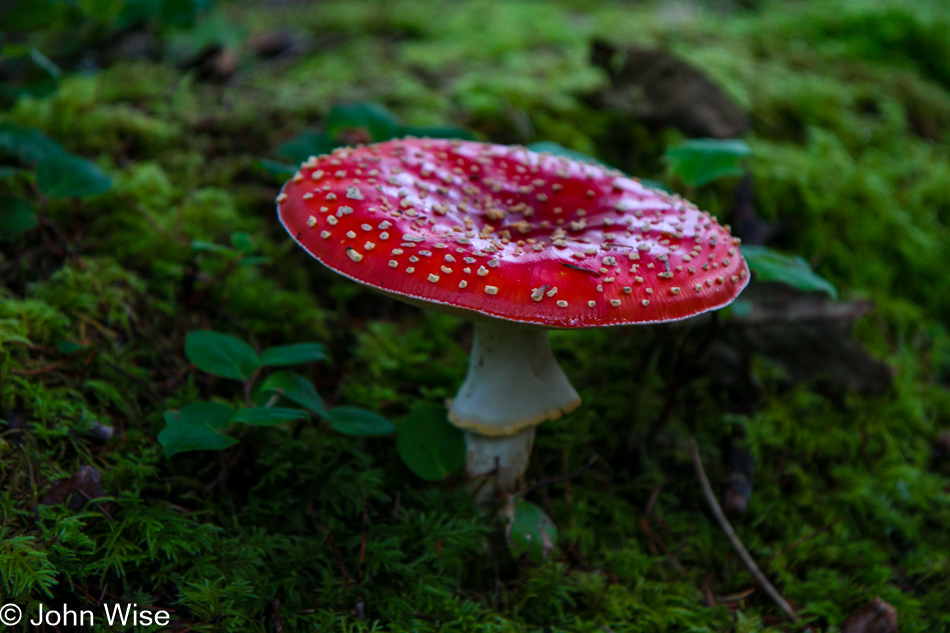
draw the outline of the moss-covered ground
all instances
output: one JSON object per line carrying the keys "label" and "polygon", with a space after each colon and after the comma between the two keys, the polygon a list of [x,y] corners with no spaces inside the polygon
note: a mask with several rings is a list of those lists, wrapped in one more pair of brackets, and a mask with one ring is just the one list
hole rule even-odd
{"label": "moss-covered ground", "polygon": [[[756,464],[750,505],[732,522],[762,569],[814,630],[835,631],[859,607],[878,595],[897,609],[903,633],[950,631],[950,468],[937,440],[950,423],[950,10],[946,3],[869,2],[720,3],[323,1],[220,4],[194,28],[161,30],[163,62],[126,52],[93,70],[78,64],[50,95],[19,98],[0,119],[40,130],[113,176],[109,192],[84,200],[33,198],[42,214],[41,227],[0,246],[0,439],[0,594],[23,605],[67,603],[78,609],[117,599],[172,610],[177,631],[736,631],[796,630],[756,585],[707,510],[686,447],[695,434],[715,489],[728,477],[724,447],[743,436]],[[666,48],[704,71],[751,114],[753,201],[759,218],[784,227],[775,247],[803,256],[838,288],[842,300],[871,299],[875,306],[855,327],[859,342],[893,369],[893,387],[872,395],[789,378],[767,358],[754,359],[751,372],[762,395],[748,410],[737,409],[702,372],[682,372],[680,331],[661,327],[551,333],[561,364],[585,400],[579,411],[541,427],[527,483],[575,471],[597,456],[596,465],[566,483],[537,487],[527,497],[550,514],[561,534],[558,549],[542,564],[511,559],[497,515],[473,504],[461,473],[435,484],[418,478],[400,461],[393,438],[347,438],[318,421],[239,431],[240,444],[226,451],[166,455],[156,439],[164,411],[201,398],[240,402],[239,385],[198,372],[183,356],[184,337],[197,328],[232,333],[258,346],[320,340],[333,359],[304,369],[330,404],[358,404],[399,421],[416,404],[451,397],[464,375],[470,330],[465,322],[389,301],[321,269],[288,238],[275,219],[273,199],[283,179],[257,165],[282,143],[321,122],[336,103],[376,101],[413,125],[464,125],[485,141],[525,143],[547,139],[607,160],[621,169],[677,187],[659,158],[678,133],[649,130],[592,99],[609,81],[588,59],[592,38]],[[238,71],[222,83],[178,64],[211,40],[236,47]],[[46,503],[52,486],[85,466],[98,470],[104,496],[93,503]],[[234,232],[247,232],[264,263],[231,267],[220,253],[194,250],[193,240],[227,244]],[[697,203],[730,222],[738,178],[689,191]],[[250,35],[288,31],[298,50],[261,62],[241,45]],[[107,442],[96,440],[97,423],[116,429]],[[60,32],[34,34],[38,45],[54,43]]]}

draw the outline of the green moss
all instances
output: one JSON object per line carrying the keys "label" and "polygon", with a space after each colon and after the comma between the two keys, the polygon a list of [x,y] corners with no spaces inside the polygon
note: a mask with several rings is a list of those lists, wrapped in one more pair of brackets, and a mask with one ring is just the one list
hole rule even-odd
{"label": "green moss", "polygon": [[[167,63],[127,62],[90,76],[70,75],[50,98],[19,100],[3,119],[37,127],[114,175],[114,188],[91,201],[55,201],[46,212],[76,249],[72,256],[54,256],[37,231],[4,248],[0,271],[18,270],[0,302],[0,404],[8,425],[0,437],[0,592],[24,604],[82,602],[107,587],[110,596],[174,610],[180,625],[195,631],[271,631],[278,611],[284,630],[397,631],[786,631],[779,611],[761,594],[706,511],[685,445],[695,433],[715,488],[726,479],[722,445],[741,428],[758,465],[749,509],[734,526],[763,569],[815,629],[836,630],[850,613],[877,594],[895,606],[905,633],[950,628],[950,469],[934,459],[933,441],[950,424],[948,302],[950,140],[946,8],[936,3],[772,3],[727,14],[691,4],[472,2],[329,2],[266,10],[236,2],[217,9],[242,33],[290,25],[322,42],[306,55],[260,64],[243,57],[240,79],[214,86]],[[155,438],[163,411],[197,399],[240,399],[237,386],[194,371],[181,353],[186,332],[201,327],[236,333],[258,347],[315,339],[327,344],[333,361],[304,370],[330,405],[356,403],[399,419],[420,401],[452,397],[466,370],[469,326],[383,299],[322,269],[289,241],[273,215],[279,180],[254,169],[254,162],[346,100],[378,100],[411,124],[465,123],[484,138],[505,141],[556,140],[646,177],[663,178],[662,151],[676,133],[651,134],[625,117],[590,105],[607,78],[588,62],[588,40],[596,35],[625,44],[663,45],[702,68],[752,113],[754,204],[760,216],[788,227],[782,246],[805,257],[848,298],[871,298],[877,309],[855,328],[861,342],[896,369],[892,393],[861,395],[789,385],[781,368],[759,359],[751,367],[764,398],[755,414],[735,415],[706,377],[681,381],[679,398],[664,412],[676,369],[676,337],[663,328],[551,333],[552,344],[586,404],[571,415],[540,427],[529,482],[574,471],[597,455],[597,464],[569,483],[543,487],[529,494],[558,524],[562,547],[540,566],[511,560],[496,515],[472,504],[462,478],[427,485],[402,465],[391,438],[345,438],[317,422],[243,431],[238,446],[222,454],[186,453],[166,460]],[[50,487],[82,466],[98,469],[107,498],[78,511],[41,504]],[[228,246],[234,231],[246,231],[263,262],[237,266],[224,253],[194,250],[193,239]],[[735,182],[723,181],[695,192],[695,201],[728,220]],[[89,435],[98,422],[115,428],[113,439],[101,446]]]}

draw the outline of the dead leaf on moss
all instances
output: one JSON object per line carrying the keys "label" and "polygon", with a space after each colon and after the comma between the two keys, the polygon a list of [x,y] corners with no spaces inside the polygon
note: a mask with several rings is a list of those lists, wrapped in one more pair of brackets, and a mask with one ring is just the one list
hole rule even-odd
{"label": "dead leaf on moss", "polygon": [[105,492],[101,486],[101,474],[96,468],[89,466],[82,466],[76,473],[67,479],[57,481],[53,483],[48,492],[42,501],[42,505],[58,505],[67,502],[67,507],[73,511],[77,511],[83,508],[89,500],[105,496]]}
{"label": "dead leaf on moss", "polygon": [[898,633],[898,615],[893,606],[885,602],[880,597],[876,597],[851,614],[842,625],[840,633]]}

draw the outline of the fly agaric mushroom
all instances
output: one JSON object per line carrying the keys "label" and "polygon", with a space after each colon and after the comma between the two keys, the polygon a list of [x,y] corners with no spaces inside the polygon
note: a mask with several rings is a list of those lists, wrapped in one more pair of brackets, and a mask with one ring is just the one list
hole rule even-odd
{"label": "fly agaric mushroom", "polygon": [[748,282],[749,271],[728,226],[677,196],[651,189],[618,171],[519,147],[457,141],[412,138],[337,150],[328,155],[309,158],[276,197],[279,220],[297,243],[329,269],[394,298],[475,321],[469,372],[450,408],[449,421],[466,432],[468,474],[474,477],[492,474],[495,490],[510,490],[526,469],[536,425],[575,410],[581,400],[555,360],[547,339],[547,328],[581,328],[676,321],[730,304]]}

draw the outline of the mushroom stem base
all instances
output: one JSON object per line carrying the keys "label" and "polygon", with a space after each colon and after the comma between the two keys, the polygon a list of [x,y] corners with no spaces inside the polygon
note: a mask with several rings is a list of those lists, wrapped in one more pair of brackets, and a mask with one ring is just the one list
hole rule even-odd
{"label": "mushroom stem base", "polygon": [[501,437],[490,437],[471,432],[466,432],[466,470],[471,478],[490,476],[480,487],[481,492],[478,496],[490,497],[495,491],[512,491],[527,469],[535,433],[535,427],[530,427],[513,435]]}

